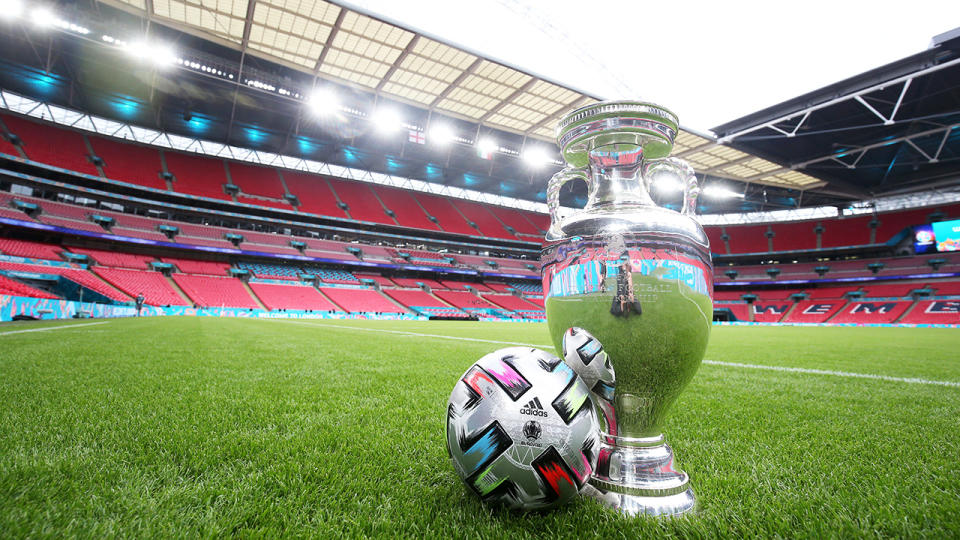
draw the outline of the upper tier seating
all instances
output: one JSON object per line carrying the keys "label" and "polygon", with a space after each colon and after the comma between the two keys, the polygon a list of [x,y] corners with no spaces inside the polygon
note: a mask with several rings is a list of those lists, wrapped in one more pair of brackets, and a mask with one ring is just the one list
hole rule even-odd
{"label": "upper tier seating", "polygon": [[58,245],[34,242],[9,238],[0,238],[0,253],[15,256],[28,258],[52,260],[62,261],[64,259],[59,255],[64,249]]}
{"label": "upper tier seating", "polygon": [[927,300],[918,302],[899,322],[905,324],[960,324],[960,300]]}
{"label": "upper tier seating", "polygon": [[194,259],[163,257],[161,261],[175,265],[180,272],[191,274],[200,274],[221,276],[226,275],[230,267],[228,263],[198,260]]}
{"label": "upper tier seating", "polygon": [[843,307],[843,309],[829,321],[836,324],[846,323],[863,324],[889,324],[895,321],[912,305],[913,301],[853,301]]}
{"label": "upper tier seating", "polygon": [[123,143],[110,139],[95,137],[89,137],[90,142],[97,156],[104,161],[103,171],[107,177],[116,180],[161,190],[167,190],[166,181],[159,175],[162,171],[162,165],[159,151],[153,148],[130,143]]}
{"label": "upper tier seating", "polygon": [[449,199],[442,197],[425,193],[419,192],[414,194],[415,198],[419,201],[426,212],[436,218],[441,229],[446,232],[477,236],[478,231],[470,226],[463,217],[452,205]]}
{"label": "upper tier seating", "polygon": [[821,288],[810,288],[806,289],[809,299],[838,299],[843,298],[846,293],[858,290],[858,287],[823,287]]}
{"label": "upper tier seating", "polygon": [[[527,219],[525,219],[521,211],[503,207],[488,205],[486,208],[505,225],[510,227],[520,234],[540,239],[544,236],[545,232],[540,230]],[[524,238],[528,240],[533,240],[533,238]]]}
{"label": "upper tier seating", "polygon": [[768,246],[768,240],[765,235],[768,225],[744,225],[742,226],[726,226],[725,230],[729,237],[729,242],[731,253],[764,253],[769,251]]}
{"label": "upper tier seating", "polygon": [[99,172],[96,167],[88,158],[90,154],[82,134],[69,130],[45,125],[18,117],[6,115],[1,118],[10,131],[21,139],[21,147],[29,159],[72,171],[95,176],[99,176]]}
{"label": "upper tier seating", "polygon": [[709,240],[711,252],[715,254],[727,254],[727,251],[725,243],[722,238],[723,233],[721,227],[717,226],[713,227],[705,227],[705,231]]}
{"label": "upper tier seating", "polygon": [[[10,155],[16,157],[20,157],[20,154],[16,146],[7,138],[6,133],[2,126],[2,123],[0,123],[0,153]],[[5,117],[0,116],[0,122]]]}
{"label": "upper tier seating", "polygon": [[347,218],[346,213],[337,206],[337,200],[324,177],[303,173],[283,170],[282,174],[288,188],[292,194],[296,195],[300,202],[299,211],[337,218]]}
{"label": "upper tier seating", "polygon": [[773,228],[775,235],[772,241],[773,245],[773,251],[788,251],[816,249],[816,234],[814,230],[816,223],[811,221],[788,223],[776,224]]}
{"label": "upper tier seating", "polygon": [[174,274],[173,278],[176,283],[198,306],[206,307],[260,308],[258,304],[250,295],[243,283],[238,278],[179,274]]}
{"label": "upper tier seating", "polygon": [[144,270],[149,267],[149,263],[155,260],[155,257],[142,255],[129,254],[114,250],[111,251],[85,248],[71,247],[69,251],[76,254],[86,255],[99,265],[113,267],[119,267]]}
{"label": "upper tier seating", "polygon": [[909,295],[912,290],[923,288],[923,283],[915,283],[901,284],[869,284],[864,286],[865,296],[870,298],[893,297],[905,297]]}
{"label": "upper tier seating", "polygon": [[375,186],[374,188],[387,208],[395,213],[395,219],[399,225],[417,229],[437,231],[441,229],[436,224],[429,220],[427,215],[411,192],[386,186]]}
{"label": "upper tier seating", "polygon": [[450,199],[450,201],[460,212],[465,217],[474,223],[482,236],[505,239],[516,240],[516,236],[508,232],[500,222],[488,211],[484,205],[460,199]]}
{"label": "upper tier seating", "polygon": [[[821,239],[821,248],[829,248],[870,244],[870,233],[869,222],[873,220],[871,216],[858,216],[832,220],[824,220],[819,222],[823,228]],[[807,249],[815,249],[815,245]]]}
{"label": "upper tier seating", "polygon": [[171,285],[167,278],[158,272],[120,268],[94,267],[92,271],[132,297],[143,294],[147,304],[161,306],[165,305],[178,306],[188,305],[188,302],[183,299]]}
{"label": "upper tier seating", "polygon": [[61,276],[101,294],[113,300],[121,302],[129,302],[131,298],[102,279],[86,270],[70,267],[61,267],[16,263],[11,263],[0,261],[0,270],[7,270],[46,274],[52,274]]}
{"label": "upper tier seating", "polygon": [[[257,166],[236,162],[229,162],[229,167],[231,182],[239,187],[242,193],[277,199],[283,199],[286,192],[279,175],[275,169]],[[257,204],[257,203],[245,201],[249,204]]]}
{"label": "upper tier seating", "polygon": [[323,311],[341,311],[335,306],[313,287],[304,285],[287,285],[264,283],[257,283],[251,282],[250,287],[265,306],[270,310],[285,309]]}
{"label": "upper tier seating", "polygon": [[58,299],[59,297],[37,288],[25,284],[2,275],[0,275],[0,295],[5,295],[25,297],[52,299]]}
{"label": "upper tier seating", "polygon": [[218,159],[197,155],[192,155],[169,151],[164,151],[167,170],[174,175],[173,190],[180,193],[224,200],[233,200],[224,190],[226,179],[224,162]]}
{"label": "upper tier seating", "polygon": [[347,211],[352,219],[384,224],[395,225],[395,221],[387,215],[384,208],[367,183],[346,181],[330,178],[328,181],[340,200],[348,206]]}
{"label": "upper tier seating", "polygon": [[391,302],[377,291],[369,289],[336,288],[330,287],[321,287],[320,290],[335,303],[347,311],[353,313],[373,312],[390,313],[404,313],[403,309]]}

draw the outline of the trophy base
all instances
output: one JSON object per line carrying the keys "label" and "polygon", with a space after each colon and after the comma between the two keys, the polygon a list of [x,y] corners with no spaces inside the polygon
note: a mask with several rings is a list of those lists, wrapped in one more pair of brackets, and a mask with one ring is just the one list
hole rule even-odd
{"label": "trophy base", "polygon": [[587,495],[598,500],[606,506],[626,515],[672,516],[691,512],[695,507],[695,499],[687,474],[673,468],[673,451],[664,441],[663,436],[639,439],[612,436],[602,433],[597,466],[589,484],[594,488],[588,491]]}

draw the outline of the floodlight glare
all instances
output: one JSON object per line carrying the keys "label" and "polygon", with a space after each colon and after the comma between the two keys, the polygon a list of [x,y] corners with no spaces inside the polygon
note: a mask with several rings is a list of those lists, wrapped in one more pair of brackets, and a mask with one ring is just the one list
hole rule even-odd
{"label": "floodlight glare", "polygon": [[480,139],[477,143],[477,149],[478,153],[485,157],[491,155],[498,150],[498,144],[496,140],[488,137]]}
{"label": "floodlight glare", "polygon": [[328,87],[322,87],[315,90],[307,102],[308,106],[313,113],[319,116],[325,116],[336,113],[340,107],[339,99],[334,90]]}
{"label": "floodlight glare", "polygon": [[41,7],[33,10],[31,13],[31,19],[34,25],[41,27],[48,27],[52,25],[54,21],[54,15],[49,9]]}
{"label": "floodlight glare", "polygon": [[683,187],[682,183],[677,175],[669,174],[660,174],[655,177],[654,182],[654,187],[658,192],[666,194],[675,193],[681,191]]}
{"label": "floodlight glare", "polygon": [[443,146],[447,145],[453,141],[455,137],[455,135],[451,127],[445,124],[437,124],[432,126],[429,132],[428,137],[429,143]]}
{"label": "floodlight glare", "polygon": [[535,146],[525,149],[521,156],[524,161],[530,166],[534,168],[540,168],[547,164],[550,160],[549,156],[544,148]]}
{"label": "floodlight glare", "polygon": [[392,108],[378,108],[371,117],[371,120],[378,131],[382,133],[390,133],[395,131],[401,127],[402,123],[400,115],[398,111]]}
{"label": "floodlight glare", "polygon": [[23,4],[21,0],[0,0],[0,18],[7,18],[11,19],[19,17],[23,11]]}
{"label": "floodlight glare", "polygon": [[707,197],[720,199],[727,198],[744,198],[744,194],[733,191],[724,186],[716,184],[712,184],[705,187],[702,194]]}

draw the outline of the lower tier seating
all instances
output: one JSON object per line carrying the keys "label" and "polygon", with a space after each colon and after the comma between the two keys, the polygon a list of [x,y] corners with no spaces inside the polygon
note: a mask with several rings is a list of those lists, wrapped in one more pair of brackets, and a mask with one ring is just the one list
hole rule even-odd
{"label": "lower tier seating", "polygon": [[255,309],[260,307],[250,295],[242,281],[236,278],[181,274],[174,274],[173,279],[182,290],[200,307],[224,307],[247,308]]}
{"label": "lower tier seating", "polygon": [[323,287],[319,289],[335,303],[348,312],[357,313],[401,313],[405,311],[375,290],[365,289]]}
{"label": "lower tier seating", "polygon": [[0,275],[0,295],[6,295],[26,297],[52,299],[57,299],[58,297],[45,291],[20,282],[2,275]]}
{"label": "lower tier seating", "polygon": [[837,315],[830,319],[830,323],[881,324],[894,323],[913,303],[912,301],[853,301],[843,307]]}
{"label": "lower tier seating", "polygon": [[287,285],[253,282],[249,284],[251,288],[267,309],[272,310],[284,309],[295,310],[330,311],[340,311],[338,307],[333,304],[312,286],[300,285]]}
{"label": "lower tier seating", "polygon": [[924,300],[917,303],[899,322],[906,324],[960,324],[960,300]]}
{"label": "lower tier seating", "polygon": [[167,305],[176,306],[190,305],[172,286],[166,277],[159,272],[121,268],[94,267],[93,272],[134,298],[140,294],[144,294],[145,304],[161,306]]}

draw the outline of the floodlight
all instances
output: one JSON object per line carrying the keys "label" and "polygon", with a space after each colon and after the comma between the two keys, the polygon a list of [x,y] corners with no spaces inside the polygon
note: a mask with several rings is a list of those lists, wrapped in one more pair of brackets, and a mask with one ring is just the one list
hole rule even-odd
{"label": "floodlight", "polygon": [[736,192],[720,184],[712,184],[705,187],[702,194],[707,197],[720,199],[727,198],[745,198],[743,193]]}
{"label": "floodlight", "polygon": [[654,186],[657,191],[665,194],[674,193],[682,190],[683,186],[679,177],[673,174],[664,174],[662,173],[657,175],[654,180]]}
{"label": "floodlight", "polygon": [[525,149],[521,155],[522,159],[530,166],[534,168],[539,168],[547,164],[551,160],[544,148],[539,146],[534,146]]}
{"label": "floodlight", "polygon": [[382,133],[390,133],[395,131],[401,127],[402,121],[399,112],[395,109],[387,107],[377,109],[371,117],[371,120],[378,131]]}
{"label": "floodlight", "polygon": [[52,25],[55,19],[51,10],[44,7],[34,9],[31,13],[31,19],[34,25],[41,27],[48,27]]}
{"label": "floodlight", "polygon": [[23,11],[23,4],[21,0],[0,0],[0,18],[7,18],[11,19],[19,17]]}
{"label": "floodlight", "polygon": [[160,67],[175,63],[177,59],[176,55],[171,46],[148,43],[144,41],[139,41],[126,44],[125,49],[128,54],[141,61],[148,61]]}
{"label": "floodlight", "polygon": [[336,113],[340,107],[339,99],[334,90],[328,87],[320,87],[314,91],[308,100],[307,105],[313,113],[319,116],[324,116]]}
{"label": "floodlight", "polygon": [[498,144],[496,140],[490,137],[486,137],[479,140],[476,145],[478,153],[482,156],[480,157],[488,158],[494,153],[498,150]]}
{"label": "floodlight", "polygon": [[455,135],[451,127],[446,124],[440,123],[432,126],[429,132],[428,137],[429,143],[444,146],[450,143],[455,139]]}

